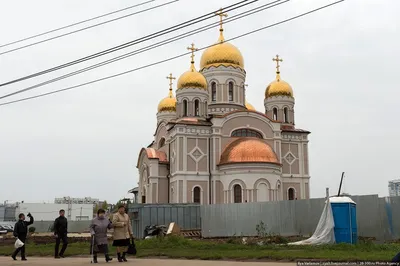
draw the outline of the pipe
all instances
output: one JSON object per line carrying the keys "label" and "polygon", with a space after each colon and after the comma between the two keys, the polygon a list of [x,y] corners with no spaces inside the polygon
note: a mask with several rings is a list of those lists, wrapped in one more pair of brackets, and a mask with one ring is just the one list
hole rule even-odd
{"label": "pipe", "polygon": [[167,194],[168,198],[167,203],[170,203],[170,173],[171,165],[170,167],[171,161],[171,154],[170,143],[169,141],[168,148],[168,162],[169,162],[167,166],[168,173],[167,174],[167,180],[168,184],[167,186],[168,190]]}
{"label": "pipe", "polygon": [[342,185],[344,174],[344,172],[342,172],[342,174],[339,188],[338,193],[337,197],[338,196],[339,198],[340,194]]}
{"label": "pipe", "polygon": [[208,153],[209,169],[209,204],[211,204],[212,200],[211,202],[212,197],[211,196],[212,189],[211,188],[212,184],[211,181],[212,177],[211,170],[211,137],[209,137],[208,142]]}

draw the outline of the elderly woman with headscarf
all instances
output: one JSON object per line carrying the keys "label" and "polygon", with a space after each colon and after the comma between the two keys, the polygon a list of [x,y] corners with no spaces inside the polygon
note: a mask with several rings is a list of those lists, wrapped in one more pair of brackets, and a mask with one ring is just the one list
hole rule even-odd
{"label": "elderly woman with headscarf", "polygon": [[[118,212],[113,215],[112,223],[114,227],[113,240],[113,244],[117,249],[118,262],[127,262],[126,256],[128,248],[130,244],[130,238],[133,238],[132,227],[128,214],[126,214],[124,205],[118,205]],[[123,252],[121,256],[121,251]]]}
{"label": "elderly woman with headscarf", "polygon": [[97,254],[100,252],[104,254],[107,263],[113,259],[109,257],[108,250],[108,245],[107,230],[112,228],[112,224],[109,219],[105,215],[105,210],[99,209],[97,213],[97,217],[92,220],[90,227],[90,231],[93,238],[92,242],[91,251],[93,251],[93,262],[97,264]]}

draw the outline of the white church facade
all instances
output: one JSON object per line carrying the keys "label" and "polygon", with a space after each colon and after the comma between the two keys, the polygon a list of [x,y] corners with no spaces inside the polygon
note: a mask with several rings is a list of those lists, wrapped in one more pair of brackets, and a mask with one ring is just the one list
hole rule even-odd
{"label": "white church facade", "polygon": [[194,56],[194,45],[188,49],[192,50],[191,63],[188,70],[180,76],[177,82],[176,97],[173,95],[172,74],[168,77],[170,81],[169,95],[159,103],[157,115],[157,125],[152,143],[139,152],[137,167],[139,174],[138,203],[189,203],[212,204],[276,201],[283,200],[308,199],[310,195],[310,179],[308,155],[308,136],[310,132],[295,127],[295,100],[292,87],[280,78],[280,65],[281,59],[277,56],[273,59],[277,65],[276,78],[264,89],[264,112],[256,111],[246,100],[246,73],[242,54],[236,47],[224,40],[222,18],[221,16],[220,34],[218,42],[204,51],[201,57],[199,72],[195,67]]}

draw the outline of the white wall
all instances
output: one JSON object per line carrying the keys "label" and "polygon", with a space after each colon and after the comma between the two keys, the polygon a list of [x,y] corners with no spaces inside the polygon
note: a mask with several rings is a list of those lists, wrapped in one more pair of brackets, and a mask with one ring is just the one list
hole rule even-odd
{"label": "white wall", "polygon": [[[36,221],[54,221],[59,215],[59,210],[64,208],[65,212],[65,217],[69,218],[68,208],[68,204],[43,203],[20,203],[17,208],[16,213],[16,219],[18,219],[19,213],[24,213],[26,217],[26,215],[30,212]],[[91,220],[93,217],[93,204],[72,204],[72,208],[70,216],[71,216],[69,220],[73,221],[86,220]],[[81,220],[79,216],[82,216]]]}

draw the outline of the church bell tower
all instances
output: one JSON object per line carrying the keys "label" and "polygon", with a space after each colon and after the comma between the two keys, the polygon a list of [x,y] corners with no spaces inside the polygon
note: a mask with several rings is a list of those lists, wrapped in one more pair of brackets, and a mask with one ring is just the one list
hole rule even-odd
{"label": "church bell tower", "polygon": [[294,125],[294,111],[295,99],[293,95],[293,89],[288,83],[281,79],[280,72],[280,65],[279,63],[284,61],[277,55],[272,60],[276,62],[276,79],[268,85],[265,91],[265,98],[264,103],[265,109],[265,113],[271,120],[278,121],[285,125]]}

